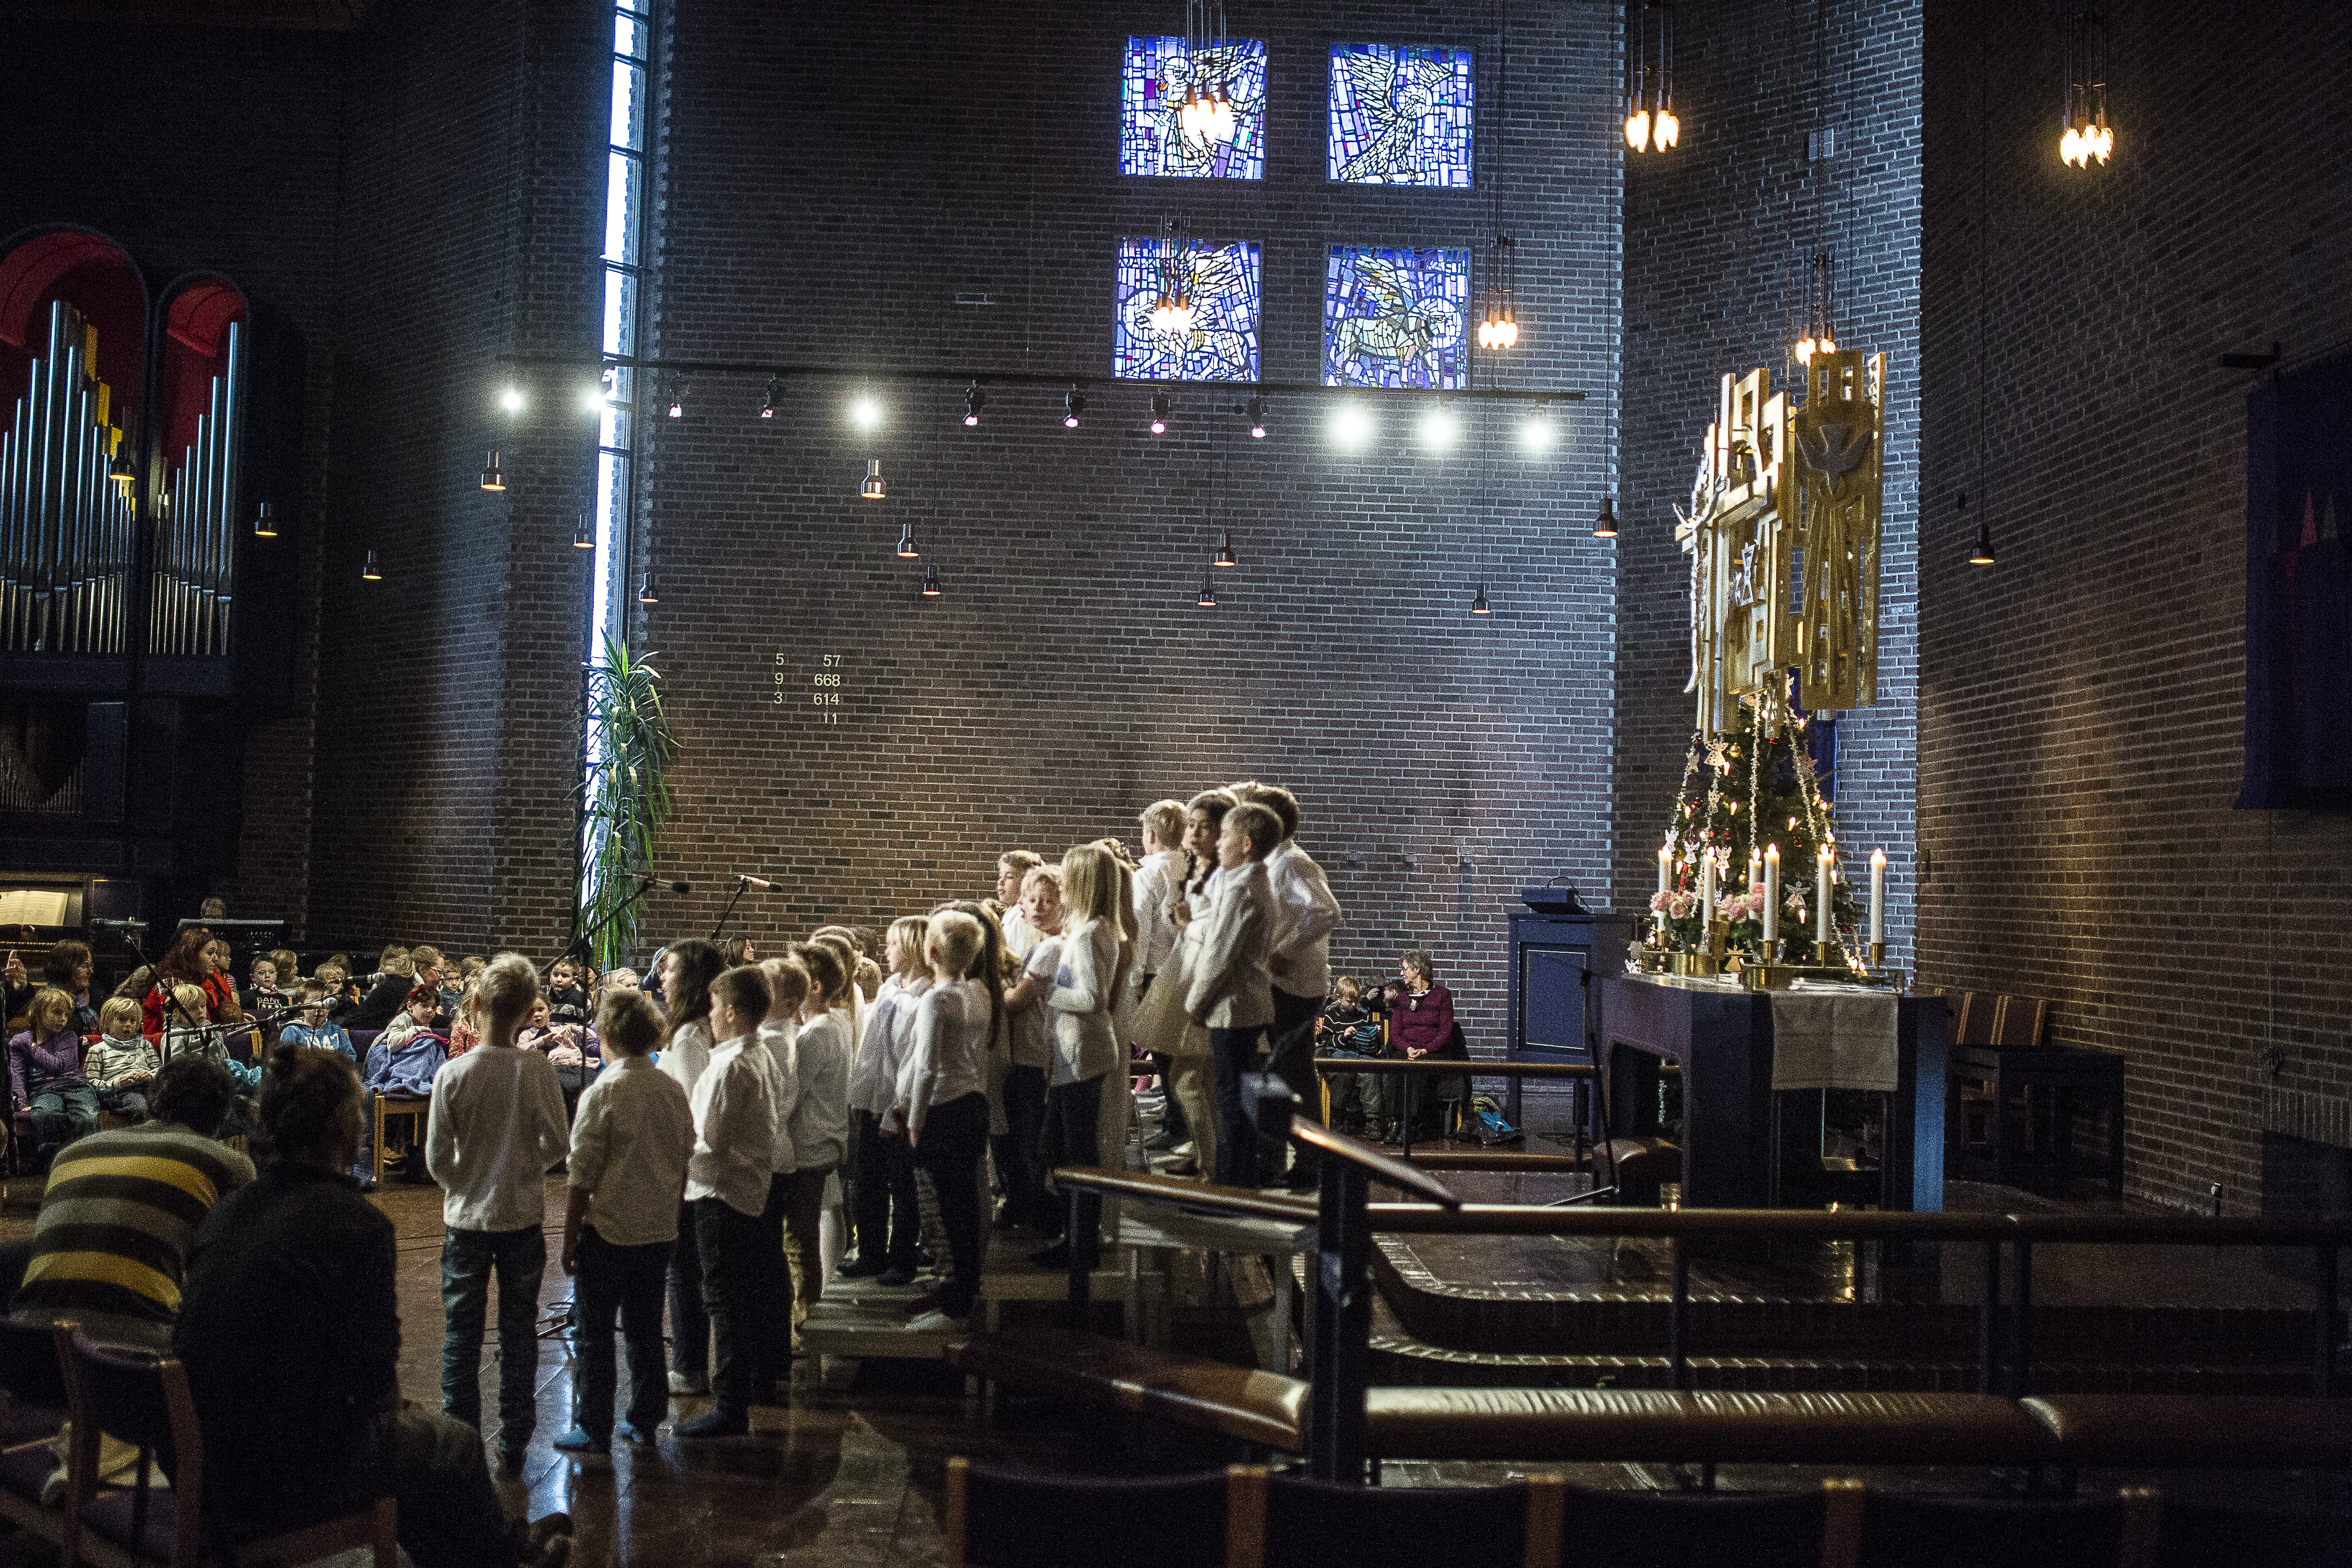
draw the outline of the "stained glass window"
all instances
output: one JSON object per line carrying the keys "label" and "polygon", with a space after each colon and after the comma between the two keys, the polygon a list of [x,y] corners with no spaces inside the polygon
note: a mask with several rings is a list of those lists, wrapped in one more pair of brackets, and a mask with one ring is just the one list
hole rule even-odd
{"label": "stained glass window", "polygon": [[[1222,39],[1189,51],[1182,37],[1129,37],[1127,42],[1123,76],[1120,161],[1121,174],[1248,179],[1263,179],[1266,46],[1262,40]],[[1211,128],[1188,130],[1180,117],[1187,97],[1198,93],[1224,115]]]}
{"label": "stained glass window", "polygon": [[1468,249],[1333,247],[1329,253],[1325,309],[1324,384],[1459,390],[1466,384],[1465,329],[1470,259]]}
{"label": "stained glass window", "polygon": [[[1246,242],[1166,246],[1158,238],[1124,238],[1118,253],[1114,376],[1129,379],[1258,381],[1261,247]],[[1163,293],[1190,310],[1190,324],[1156,318]]]}
{"label": "stained glass window", "polygon": [[1473,52],[1461,48],[1339,44],[1333,46],[1329,99],[1328,178],[1337,181],[1461,189],[1472,185]]}

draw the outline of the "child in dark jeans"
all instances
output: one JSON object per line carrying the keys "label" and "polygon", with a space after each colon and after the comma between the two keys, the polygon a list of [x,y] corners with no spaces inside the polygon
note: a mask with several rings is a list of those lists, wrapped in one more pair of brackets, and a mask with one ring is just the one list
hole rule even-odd
{"label": "child in dark jeans", "polygon": [[[1338,978],[1330,1002],[1316,1023],[1317,1055],[1375,1058],[1384,1055],[1382,1018],[1362,1005],[1361,985],[1354,977],[1344,975]],[[1342,1131],[1356,1131],[1375,1142],[1389,1142],[1387,1078],[1379,1074],[1333,1073],[1329,1078],[1331,1126]]]}

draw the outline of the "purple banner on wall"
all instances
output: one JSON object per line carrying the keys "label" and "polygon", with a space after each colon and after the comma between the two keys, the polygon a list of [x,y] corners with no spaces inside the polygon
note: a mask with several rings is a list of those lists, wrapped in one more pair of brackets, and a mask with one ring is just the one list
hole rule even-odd
{"label": "purple banner on wall", "polygon": [[2266,382],[2249,396],[2247,425],[2246,702],[2243,777],[2238,809],[2352,809],[2352,355]]}

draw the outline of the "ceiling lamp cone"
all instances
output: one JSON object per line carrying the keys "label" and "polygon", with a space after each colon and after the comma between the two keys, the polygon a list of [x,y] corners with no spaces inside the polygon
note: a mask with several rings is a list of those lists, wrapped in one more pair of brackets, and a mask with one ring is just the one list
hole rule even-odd
{"label": "ceiling lamp cone", "polygon": [[1266,435],[1265,403],[1262,397],[1251,397],[1245,405],[1244,413],[1251,425],[1250,435],[1256,439],[1265,439]]}
{"label": "ceiling lamp cone", "polygon": [[1213,562],[1213,566],[1219,568],[1235,568],[1238,564],[1230,531],[1223,533],[1220,547]]}
{"label": "ceiling lamp cone", "polygon": [[975,381],[968,389],[965,412],[962,422],[966,427],[974,427],[979,425],[982,412],[986,400]]}
{"label": "ceiling lamp cone", "polygon": [[1150,429],[1154,436],[1166,434],[1171,408],[1171,399],[1167,394],[1158,393],[1151,395],[1150,402]]}
{"label": "ceiling lamp cone", "polygon": [[1630,149],[1636,152],[1647,150],[1650,128],[1650,118],[1646,110],[1637,105],[1631,109],[1624,122],[1625,140]]}
{"label": "ceiling lamp cone", "polygon": [[660,603],[656,576],[649,568],[641,580],[638,600],[641,605],[653,605]]}
{"label": "ceiling lamp cone", "polygon": [[927,597],[941,597],[942,588],[937,567],[929,564],[926,569],[920,588],[920,595]]}
{"label": "ceiling lamp cone", "polygon": [[493,448],[488,451],[487,463],[480,480],[480,488],[486,491],[500,492],[507,489],[501,468],[499,449]]}
{"label": "ceiling lamp cone", "polygon": [[1215,607],[1217,602],[1213,587],[1213,581],[1211,575],[1204,574],[1204,578],[1196,601],[1199,607]]}
{"label": "ceiling lamp cone", "polygon": [[382,577],[376,551],[371,547],[365,552],[362,576],[363,581],[373,582],[380,581]]}
{"label": "ceiling lamp cone", "polygon": [[881,473],[879,458],[869,459],[867,474],[860,486],[860,498],[871,500],[887,500],[887,483]]}
{"label": "ceiling lamp cone", "polygon": [[1470,607],[1470,614],[1476,616],[1490,616],[1492,611],[1487,600],[1485,585],[1481,584],[1477,588]]}
{"label": "ceiling lamp cone", "polygon": [[766,383],[763,403],[758,416],[761,419],[772,419],[776,416],[783,397],[783,390],[781,378],[772,375]]}
{"label": "ceiling lamp cone", "polygon": [[1996,556],[1990,532],[1989,521],[1980,518],[1973,550],[1969,561],[1971,565],[1989,566],[1996,564]]}
{"label": "ceiling lamp cone", "polygon": [[136,475],[134,467],[127,450],[119,449],[109,468],[109,476],[112,481],[124,489],[128,489],[135,480]]}
{"label": "ceiling lamp cone", "polygon": [[919,557],[919,552],[910,522],[902,524],[902,533],[896,551],[897,557],[903,559],[915,559]]}
{"label": "ceiling lamp cone", "polygon": [[1066,412],[1063,424],[1066,428],[1075,429],[1079,426],[1082,416],[1087,405],[1087,400],[1075,384],[1066,395],[1065,404]]}
{"label": "ceiling lamp cone", "polygon": [[264,500],[258,505],[254,528],[256,538],[276,538],[278,533],[273,503]]}
{"label": "ceiling lamp cone", "polygon": [[586,551],[593,550],[596,542],[593,521],[589,514],[582,514],[576,523],[572,544],[575,549]]}
{"label": "ceiling lamp cone", "polygon": [[1612,539],[1618,537],[1618,524],[1613,510],[1613,498],[1604,497],[1591,530],[1593,538]]}

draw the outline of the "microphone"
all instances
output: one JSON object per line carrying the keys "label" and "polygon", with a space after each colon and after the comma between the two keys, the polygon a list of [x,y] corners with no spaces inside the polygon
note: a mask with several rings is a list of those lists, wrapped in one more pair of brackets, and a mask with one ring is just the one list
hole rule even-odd
{"label": "microphone", "polygon": [[136,918],[120,919],[94,919],[89,922],[94,929],[142,930],[147,928],[148,922]]}
{"label": "microphone", "polygon": [[686,894],[691,891],[690,882],[681,880],[676,881],[664,881],[650,878],[643,879],[643,887],[648,889],[658,889],[679,894]]}
{"label": "microphone", "polygon": [[774,884],[767,879],[747,874],[739,874],[739,882],[763,889],[772,889]]}

